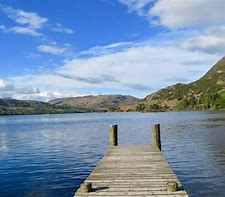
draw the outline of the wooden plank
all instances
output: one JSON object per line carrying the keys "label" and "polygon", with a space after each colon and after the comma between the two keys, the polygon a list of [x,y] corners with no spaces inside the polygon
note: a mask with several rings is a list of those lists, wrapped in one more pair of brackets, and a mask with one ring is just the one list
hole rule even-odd
{"label": "wooden plank", "polygon": [[[87,183],[92,183],[92,188],[93,188],[91,192],[84,192],[79,188],[75,194],[76,197],[87,197],[98,196],[102,197],[109,196],[107,197],[114,196],[121,197],[127,196],[127,197],[131,196],[140,197],[152,196],[163,197],[167,196],[172,197],[186,197],[189,195],[183,189],[181,184],[165,159],[157,146],[146,145],[142,146],[117,146],[110,148],[103,158],[96,167],[87,178],[85,181]],[[168,182],[175,181],[178,185],[178,191],[174,192],[168,192],[166,188]]]}

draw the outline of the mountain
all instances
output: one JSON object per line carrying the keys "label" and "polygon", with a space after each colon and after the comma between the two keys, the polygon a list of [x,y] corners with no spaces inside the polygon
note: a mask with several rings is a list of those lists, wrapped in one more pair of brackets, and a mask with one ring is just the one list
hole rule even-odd
{"label": "mountain", "polygon": [[15,115],[38,114],[46,114],[67,113],[76,113],[87,112],[118,111],[123,111],[120,109],[120,105],[128,106],[130,105],[132,106],[140,100],[132,96],[116,95],[101,95],[99,96],[90,96],[78,97],[68,98],[56,99],[48,102],[44,102],[29,100],[20,100],[9,98],[0,99],[0,115]]}
{"label": "mountain", "polygon": [[64,106],[58,106],[52,105],[48,103],[44,102],[29,100],[20,100],[9,98],[3,98],[5,99],[0,99],[0,115],[12,115],[39,114],[67,113],[74,112],[86,112],[84,109],[78,108],[73,107],[75,108]]}
{"label": "mountain", "polygon": [[0,99],[0,113],[1,115],[18,114],[26,114],[41,113],[41,111],[45,111],[48,109],[50,109],[50,105],[47,103],[36,101],[27,101],[19,100],[8,98],[3,98],[5,99]]}
{"label": "mountain", "polygon": [[95,96],[89,95],[91,96],[75,97],[67,98],[55,99],[48,102],[51,104],[53,104],[57,106],[64,106],[75,107],[86,108],[87,110],[94,111],[121,111],[120,105],[121,106],[122,104],[124,108],[127,106],[132,106],[137,103],[140,99],[131,96],[121,95],[103,95]]}
{"label": "mountain", "polygon": [[154,111],[177,110],[214,110],[225,109],[225,57],[224,57],[216,63],[205,75],[198,80],[188,84],[183,84],[179,83],[160,90],[154,93],[149,95],[142,100],[135,106],[137,111]]}

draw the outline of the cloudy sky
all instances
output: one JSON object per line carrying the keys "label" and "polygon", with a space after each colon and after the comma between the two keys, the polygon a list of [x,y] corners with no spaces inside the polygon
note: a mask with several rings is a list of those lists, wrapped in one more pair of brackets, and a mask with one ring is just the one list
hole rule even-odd
{"label": "cloudy sky", "polygon": [[199,78],[220,58],[225,54],[225,0],[111,0],[53,0],[37,1],[17,0],[5,0],[0,2],[0,97],[11,97],[19,99],[33,99],[46,101],[53,98],[75,96],[103,94],[127,94],[139,97],[143,97],[163,87],[178,83],[188,83]]}

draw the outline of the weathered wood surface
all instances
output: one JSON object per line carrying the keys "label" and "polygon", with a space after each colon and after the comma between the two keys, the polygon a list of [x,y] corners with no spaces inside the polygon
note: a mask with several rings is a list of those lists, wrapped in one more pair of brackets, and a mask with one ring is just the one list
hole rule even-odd
{"label": "weathered wood surface", "polygon": [[[113,196],[122,197],[126,196],[141,197],[152,196],[163,197],[167,196],[174,197],[181,197],[188,196],[186,192],[182,188],[181,184],[163,156],[158,147],[150,145],[146,145],[142,146],[117,146],[110,148],[104,157],[93,171],[85,181],[85,183],[92,183],[92,188],[93,188],[91,192],[82,192],[80,187],[75,194],[76,197],[109,196],[107,197]],[[174,181],[178,183],[178,191],[174,192],[167,192],[167,182]]]}

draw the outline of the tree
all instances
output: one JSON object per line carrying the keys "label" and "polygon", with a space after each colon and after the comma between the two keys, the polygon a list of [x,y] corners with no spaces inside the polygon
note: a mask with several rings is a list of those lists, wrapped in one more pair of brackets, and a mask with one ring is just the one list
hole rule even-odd
{"label": "tree", "polygon": [[139,103],[136,107],[136,111],[142,112],[145,111],[146,107],[146,105],[142,103]]}

